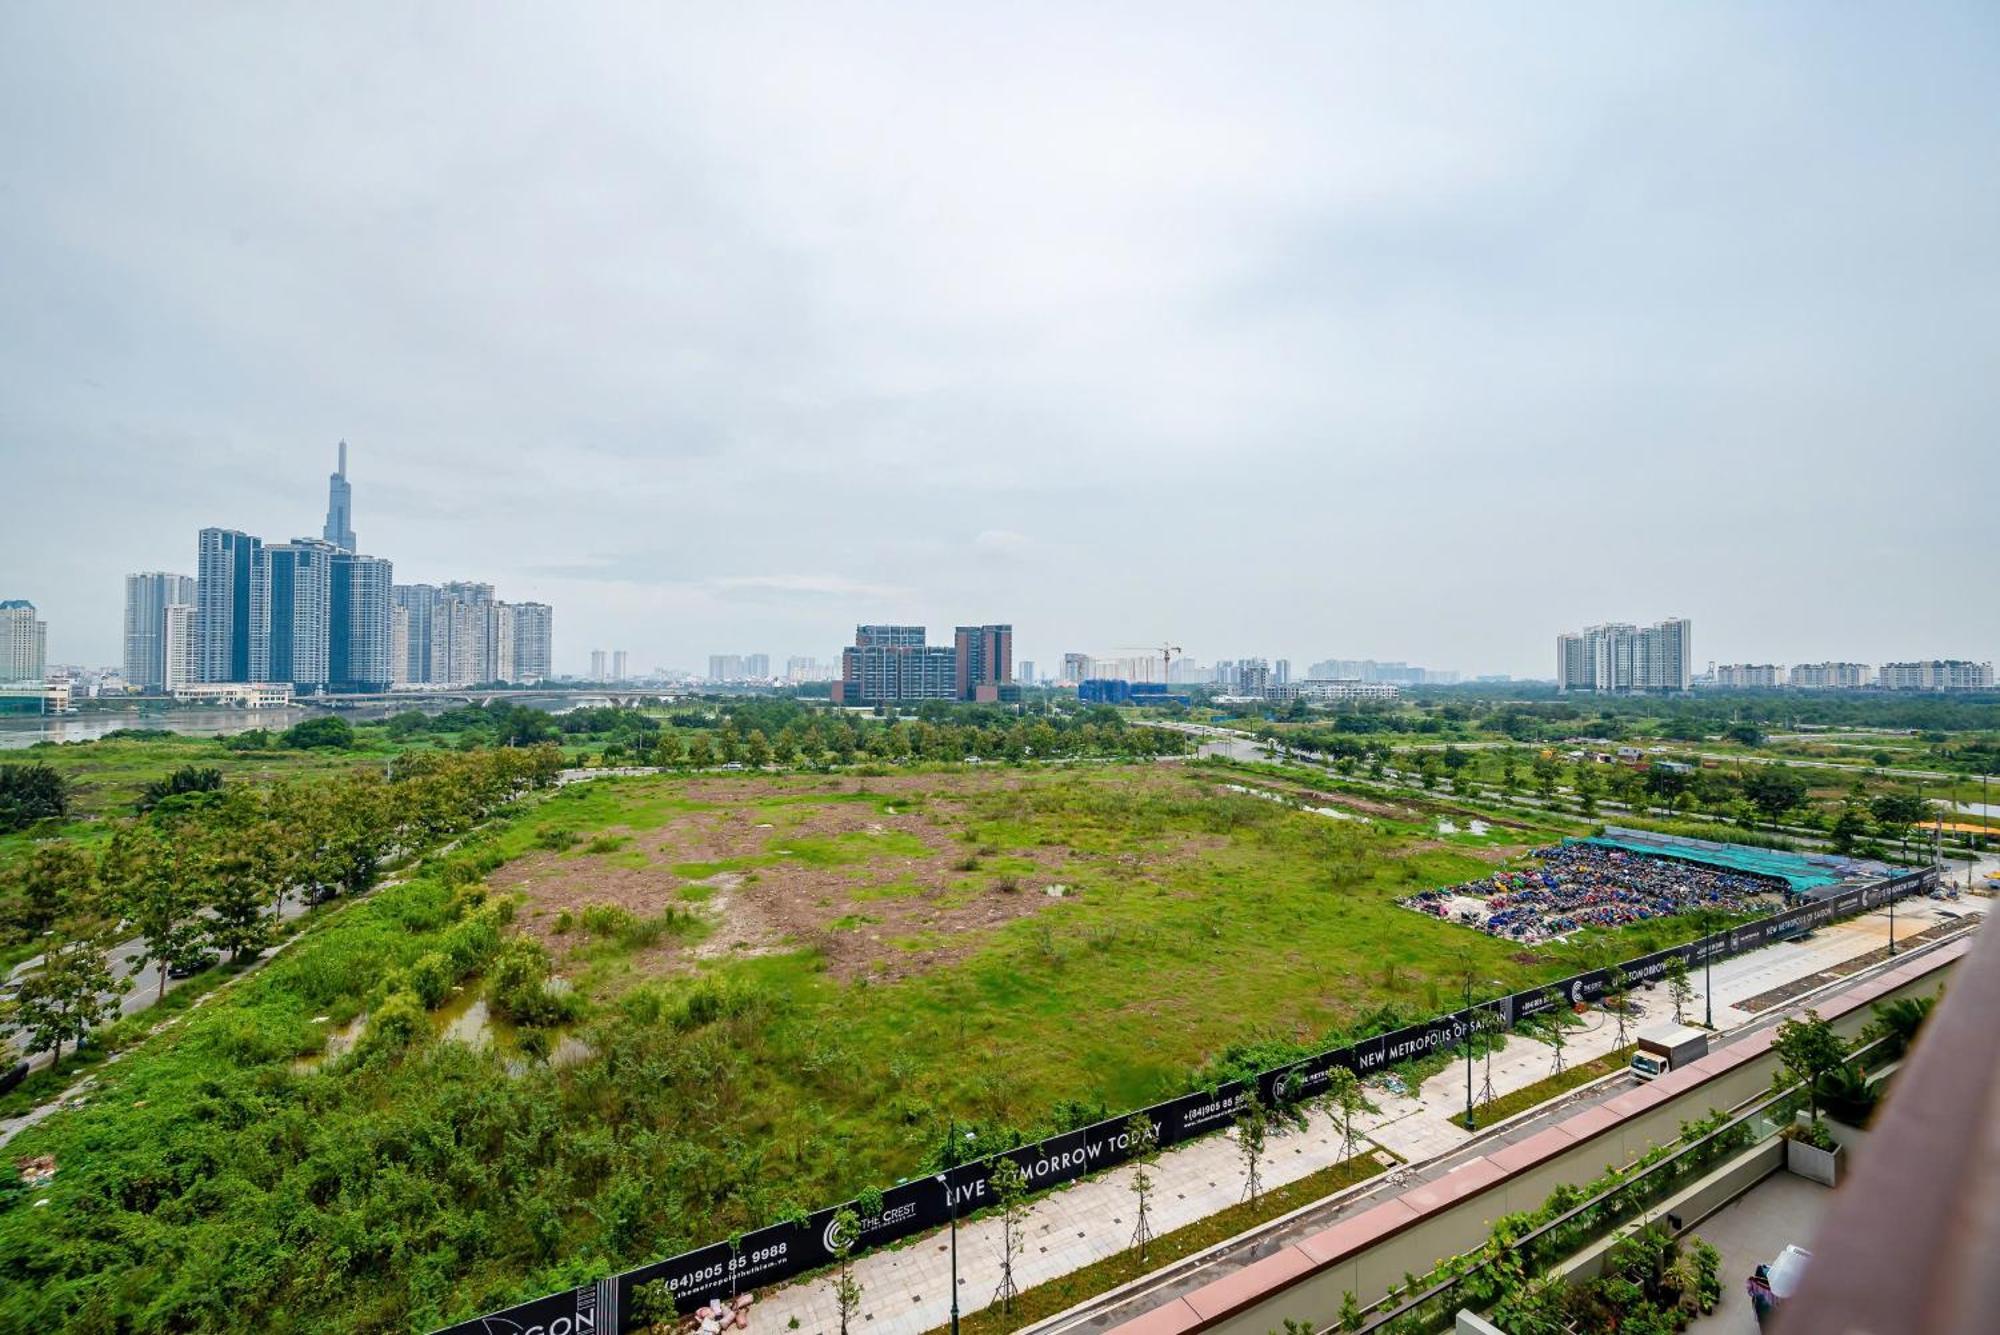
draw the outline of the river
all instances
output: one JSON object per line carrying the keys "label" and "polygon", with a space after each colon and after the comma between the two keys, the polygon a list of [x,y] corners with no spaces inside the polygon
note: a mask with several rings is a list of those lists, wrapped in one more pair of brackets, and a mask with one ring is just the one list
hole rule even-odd
{"label": "river", "polygon": [[[280,731],[320,711],[299,707],[259,710],[222,708],[208,709],[179,709],[136,707],[42,717],[0,717],[0,751],[23,749],[45,740],[58,743],[92,741],[118,729],[160,729],[197,737],[225,736],[261,728]],[[353,721],[386,716],[393,711],[384,705],[342,712]]]}
{"label": "river", "polygon": [[[160,729],[195,737],[227,736],[260,728],[279,731],[305,718],[329,712],[323,707],[294,706],[282,709],[253,710],[229,708],[175,709],[160,701],[132,701],[120,707],[60,716],[0,716],[0,751],[18,750],[46,741],[61,743],[92,741],[120,729]],[[412,709],[434,714],[464,700],[417,695],[408,700],[340,704],[334,713],[355,723],[378,721]],[[609,696],[562,691],[526,692],[508,698],[513,703],[558,714],[582,706],[611,704]]]}

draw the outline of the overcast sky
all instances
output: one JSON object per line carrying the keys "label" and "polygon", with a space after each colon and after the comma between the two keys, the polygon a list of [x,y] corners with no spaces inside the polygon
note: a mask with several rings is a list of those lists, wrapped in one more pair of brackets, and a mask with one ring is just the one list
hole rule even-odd
{"label": "overcast sky", "polygon": [[709,652],[834,655],[857,621],[1012,621],[1020,658],[1171,640],[1197,658],[1371,656],[1472,671],[1551,676],[1555,633],[1591,621],[1692,617],[1696,662],[2000,655],[1992,556],[2000,526],[2000,11],[1986,4],[1073,6],[6,5],[0,22],[0,591],[44,608],[53,661],[117,662],[124,572],[193,569],[198,526],[317,536],[336,439],[348,439],[361,549],[395,560],[398,580],[490,579],[504,598],[554,603],[558,671],[622,646],[635,666],[703,666]]}

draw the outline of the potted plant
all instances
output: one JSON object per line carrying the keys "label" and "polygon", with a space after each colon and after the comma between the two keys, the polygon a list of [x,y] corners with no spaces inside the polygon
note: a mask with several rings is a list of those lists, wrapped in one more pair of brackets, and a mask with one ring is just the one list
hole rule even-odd
{"label": "potted plant", "polygon": [[1846,1066],[1846,1045],[1828,1024],[1809,1009],[1801,1019],[1784,1021],[1778,1029],[1772,1046],[1783,1064],[1785,1078],[1804,1085],[1808,1104],[1806,1119],[1784,1130],[1788,1170],[1830,1187],[1838,1184],[1841,1149],[1820,1121],[1820,1092],[1823,1082],[1834,1071]]}
{"label": "potted plant", "polygon": [[1791,1172],[1829,1187],[1837,1186],[1842,1154],[1842,1148],[1822,1123],[1809,1119],[1801,1112],[1799,1120],[1781,1132],[1786,1144],[1786,1166]]}

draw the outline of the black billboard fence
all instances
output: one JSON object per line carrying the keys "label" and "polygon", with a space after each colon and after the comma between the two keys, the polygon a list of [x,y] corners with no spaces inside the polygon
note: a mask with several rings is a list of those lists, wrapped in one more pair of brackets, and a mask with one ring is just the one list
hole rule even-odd
{"label": "black billboard fence", "polygon": [[[884,1189],[879,1213],[862,1218],[858,1200],[816,1210],[800,1221],[781,1222],[744,1234],[735,1243],[719,1242],[444,1328],[437,1335],[614,1335],[639,1286],[664,1279],[680,1312],[739,1292],[792,1279],[837,1261],[837,1220],[849,1211],[859,1220],[851,1250],[859,1252],[936,1229],[998,1203],[990,1181],[999,1157],[1018,1162],[1032,1191],[1047,1189],[1120,1164],[1132,1157],[1127,1114]],[[1432,1052],[1461,1045],[1475,1026],[1510,1029],[1533,1016],[1602,999],[1611,981],[1611,967],[1572,976],[1369,1038],[1261,1073],[1254,1082],[1267,1108],[1314,1098],[1326,1090],[1331,1069],[1340,1066],[1364,1077]],[[1618,965],[1632,985],[1657,981],[1677,958],[1693,967],[1798,936],[1842,918],[1936,887],[1937,872],[1925,869],[1848,890]],[[1152,1123],[1157,1147],[1169,1147],[1229,1127],[1245,1106],[1250,1083],[1233,1081],[1139,1109]]]}

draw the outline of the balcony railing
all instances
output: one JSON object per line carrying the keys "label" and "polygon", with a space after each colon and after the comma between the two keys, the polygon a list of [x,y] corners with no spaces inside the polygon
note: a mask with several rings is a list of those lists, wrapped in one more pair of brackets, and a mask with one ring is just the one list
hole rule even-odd
{"label": "balcony railing", "polygon": [[[1518,1235],[1444,1263],[1444,1277],[1415,1293],[1395,1292],[1362,1310],[1359,1331],[1367,1335],[1422,1335],[1452,1329],[1458,1310],[1484,1311],[1523,1279],[1539,1275],[1645,1213],[1727,1157],[1780,1135],[1804,1104],[1803,1082],[1734,1106],[1722,1124],[1662,1154],[1657,1151],[1620,1173],[1620,1181],[1575,1203],[1555,1217]],[[1849,1056],[1864,1060],[1895,1040],[1885,1037],[1860,1046]],[[1323,1335],[1336,1335],[1351,1328],[1337,1323],[1318,1327]]]}

